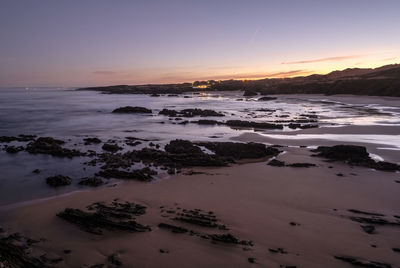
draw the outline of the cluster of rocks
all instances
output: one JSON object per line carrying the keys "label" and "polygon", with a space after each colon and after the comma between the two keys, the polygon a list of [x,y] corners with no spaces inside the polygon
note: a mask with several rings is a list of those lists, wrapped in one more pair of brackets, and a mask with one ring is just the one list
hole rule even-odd
{"label": "cluster of rocks", "polygon": [[27,144],[26,151],[31,154],[48,154],[53,156],[62,157],[66,157],[70,158],[78,156],[82,156],[86,154],[77,150],[64,148],[61,145],[65,143],[64,141],[56,139],[49,137],[41,137]]}
{"label": "cluster of rocks", "polygon": [[17,136],[0,136],[0,143],[9,143],[14,141],[21,142],[26,142],[34,140],[36,137],[36,135],[27,135],[21,134]]}
{"label": "cluster of rocks", "polygon": [[[256,143],[213,142],[203,142],[195,143],[185,140],[173,140],[162,150],[151,148],[144,148],[140,150],[134,150],[123,153],[107,153],[97,154],[96,158],[87,163],[89,165],[95,165],[102,162],[101,170],[95,175],[107,178],[132,179],[143,181],[148,181],[152,179],[152,176],[156,174],[154,170],[147,168],[132,171],[120,170],[123,169],[128,169],[136,163],[141,162],[148,165],[152,164],[168,170],[168,173],[173,174],[175,169],[180,169],[184,167],[205,166],[225,166],[238,160],[245,159],[255,159],[276,156],[280,151],[273,147],[268,147],[264,144]],[[205,153],[200,147],[205,147],[213,153],[211,154]]]}
{"label": "cluster of rocks", "polygon": [[214,213],[210,211],[208,212],[203,212],[202,210],[198,209],[190,210],[184,209],[181,211],[177,212],[175,218],[174,216],[173,220],[205,227],[212,228],[217,228],[223,230],[228,230],[228,228],[223,224],[220,221],[214,214]]}
{"label": "cluster of rocks", "polygon": [[0,233],[0,267],[15,268],[27,267],[32,268],[45,268],[54,267],[53,265],[62,259],[50,260],[44,257],[46,256],[38,257],[34,257],[32,254],[32,245],[39,242],[38,240],[34,240],[26,237],[21,236],[19,233],[15,233],[8,235],[1,230]]}
{"label": "cluster of rocks", "polygon": [[220,117],[224,116],[224,114],[213,110],[205,109],[200,109],[194,108],[196,109],[184,109],[180,111],[173,110],[169,109],[164,109],[159,112],[160,115],[164,115],[172,117],[193,117],[197,116],[204,117],[210,117],[214,116],[216,117]]}
{"label": "cluster of rocks", "polygon": [[132,203],[120,203],[115,201],[108,205],[103,203],[95,203],[87,207],[88,211],[86,211],[79,209],[67,208],[63,211],[57,214],[57,216],[77,226],[82,230],[94,234],[99,235],[103,234],[103,230],[118,231],[141,232],[151,231],[151,227],[140,224],[135,221],[135,217],[145,214],[146,208],[144,206]]}
{"label": "cluster of rocks", "polygon": [[318,153],[312,156],[324,157],[332,161],[342,161],[351,165],[362,166],[384,171],[400,171],[400,165],[393,163],[382,161],[376,161],[372,159],[364,146],[348,145],[336,145],[331,147],[325,146],[320,146],[316,149],[311,151]]}
{"label": "cluster of rocks", "polygon": [[172,209],[165,209],[164,207],[160,207],[162,213],[168,213],[162,217],[171,218],[171,220],[180,222],[183,224],[194,227],[201,228],[201,231],[186,228],[188,227],[179,226],[164,222],[157,225],[161,229],[165,229],[171,231],[172,233],[183,234],[185,233],[191,236],[196,236],[203,239],[209,240],[213,243],[217,243],[217,242],[229,244],[236,244],[246,246],[253,246],[253,242],[251,241],[242,240],[230,233],[210,233],[205,231],[205,227],[208,230],[218,229],[222,231],[228,231],[229,229],[225,225],[221,224],[220,220],[215,216],[214,212],[210,211],[206,212],[199,209],[184,209],[177,206],[176,210]]}

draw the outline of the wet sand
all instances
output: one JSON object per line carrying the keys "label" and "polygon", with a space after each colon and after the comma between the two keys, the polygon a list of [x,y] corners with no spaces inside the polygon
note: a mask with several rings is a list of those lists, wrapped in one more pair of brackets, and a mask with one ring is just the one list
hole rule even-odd
{"label": "wet sand", "polygon": [[[328,163],[319,158],[310,157],[310,152],[304,148],[283,148],[288,152],[276,157],[288,163],[299,162],[315,163],[318,167],[304,168],[280,167],[267,166],[265,162],[249,163],[223,168],[195,168],[213,175],[202,174],[189,176],[181,174],[153,183],[127,182],[115,187],[107,187],[95,191],[81,192],[1,212],[7,217],[3,221],[4,226],[14,226],[14,230],[33,238],[46,238],[45,242],[39,243],[36,250],[43,250],[64,258],[59,267],[83,267],[106,262],[107,256],[118,252],[124,267],[276,267],[293,265],[297,267],[349,267],[347,263],[334,259],[334,255],[347,255],[370,260],[400,265],[399,254],[391,249],[400,246],[400,228],[396,226],[378,226],[376,234],[367,234],[360,228],[360,224],[349,219],[351,209],[381,213],[390,219],[395,215],[400,215],[399,204],[400,183],[396,183],[400,174],[372,170],[361,167],[352,167],[339,163]],[[100,236],[89,234],[55,216],[66,207],[81,208],[98,201],[111,201],[116,198],[141,204],[148,207],[147,213],[139,218],[138,222],[152,226],[153,231],[144,233],[107,232]],[[173,234],[156,226],[161,222],[168,222],[200,231],[210,232],[206,227],[201,228],[175,222],[161,216],[160,207],[211,210],[229,228],[231,233],[243,239],[252,240],[255,245],[248,250],[243,250],[243,246],[237,245],[213,244],[209,241],[183,234]],[[268,249],[283,248],[288,254],[272,253]],[[70,255],[63,254],[64,249],[72,249]],[[160,249],[167,249],[170,253],[160,253]],[[255,258],[255,263],[250,263],[247,258]],[[338,177],[336,173],[343,173],[344,177]],[[299,223],[293,227],[290,222]]]}

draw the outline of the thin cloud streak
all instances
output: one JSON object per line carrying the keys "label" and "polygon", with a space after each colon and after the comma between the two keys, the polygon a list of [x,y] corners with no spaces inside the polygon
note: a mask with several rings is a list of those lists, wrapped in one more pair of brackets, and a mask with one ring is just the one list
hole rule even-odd
{"label": "thin cloud streak", "polygon": [[331,61],[340,61],[350,59],[360,58],[365,56],[367,55],[346,55],[348,56],[343,56],[331,57],[323,58],[308,60],[297,61],[283,62],[280,64],[302,64],[313,63]]}

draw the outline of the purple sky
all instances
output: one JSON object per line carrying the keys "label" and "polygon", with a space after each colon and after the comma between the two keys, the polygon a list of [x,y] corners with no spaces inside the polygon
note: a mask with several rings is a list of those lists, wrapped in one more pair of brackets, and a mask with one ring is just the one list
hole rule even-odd
{"label": "purple sky", "polygon": [[350,67],[375,67],[400,61],[400,1],[369,0],[350,1],[290,1],[244,0],[240,1],[216,0],[179,1],[169,0],[149,1],[107,0],[0,0],[0,86],[84,86],[95,85],[159,83],[214,79],[276,77],[328,72],[332,70]]}

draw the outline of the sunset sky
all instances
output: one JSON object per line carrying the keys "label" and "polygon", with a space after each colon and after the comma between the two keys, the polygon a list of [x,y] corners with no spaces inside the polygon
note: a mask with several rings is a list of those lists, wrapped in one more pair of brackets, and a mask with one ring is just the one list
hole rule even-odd
{"label": "sunset sky", "polygon": [[23,86],[85,86],[123,84],[164,83],[214,79],[280,77],[325,73],[333,70],[351,67],[373,67],[400,62],[400,1],[375,0],[343,1],[270,1],[188,0],[184,1],[164,0],[155,1],[99,0],[47,0],[0,0],[0,87]]}

